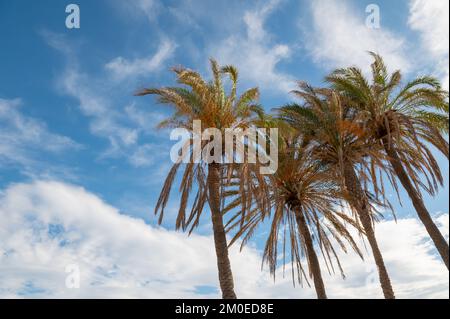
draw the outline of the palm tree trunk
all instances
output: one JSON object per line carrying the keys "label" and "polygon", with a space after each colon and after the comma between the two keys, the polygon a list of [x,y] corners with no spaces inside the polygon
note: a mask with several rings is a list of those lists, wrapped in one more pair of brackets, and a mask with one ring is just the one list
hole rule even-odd
{"label": "palm tree trunk", "polygon": [[376,239],[372,223],[368,202],[357,176],[354,168],[351,163],[347,163],[344,167],[344,177],[347,190],[351,195],[350,202],[351,206],[356,210],[363,227],[374,257],[378,270],[379,278],[385,299],[395,299],[395,295],[392,286],[383,258]]}
{"label": "palm tree trunk", "polygon": [[220,208],[220,164],[214,163],[208,165],[208,175],[207,179],[209,194],[209,202],[211,210],[215,247],[216,252],[220,286],[222,291],[223,299],[237,299],[234,289],[234,282],[228,252],[228,246],[223,221],[223,217]]}
{"label": "palm tree trunk", "polygon": [[397,176],[410,197],[418,215],[425,227],[447,268],[449,270],[449,245],[434,222],[430,214],[425,206],[422,198],[416,190],[407,174],[395,149],[389,146],[384,140],[383,144],[387,154],[389,156],[389,160]]}
{"label": "palm tree trunk", "polygon": [[315,288],[318,299],[327,299],[327,297],[323,280],[321,273],[321,270],[318,258],[314,248],[312,237],[305,220],[301,207],[296,207],[295,212],[296,219],[300,234],[303,238],[305,243],[306,249],[306,253],[308,261],[310,273],[312,274]]}

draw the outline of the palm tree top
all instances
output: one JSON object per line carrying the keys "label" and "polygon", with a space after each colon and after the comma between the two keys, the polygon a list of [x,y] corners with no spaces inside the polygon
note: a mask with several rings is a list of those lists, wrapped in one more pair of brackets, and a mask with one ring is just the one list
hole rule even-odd
{"label": "palm tree top", "polygon": [[[355,67],[339,69],[331,73],[326,79],[336,91],[348,101],[348,106],[359,116],[358,124],[366,133],[368,139],[372,139],[372,144],[386,144],[395,149],[405,166],[417,190],[421,188],[434,195],[438,188],[438,184],[443,184],[443,177],[429,146],[433,146],[448,158],[449,154],[449,145],[442,134],[448,134],[449,126],[449,106],[448,99],[449,93],[443,89],[439,81],[435,77],[424,76],[414,79],[403,85],[401,71],[396,71],[390,74],[381,56],[370,52],[374,60],[371,66],[372,73],[370,81],[366,79],[361,70]],[[392,175],[393,187],[397,189],[394,179]],[[422,182],[421,176],[425,178],[426,182]]]}
{"label": "palm tree top", "polygon": [[[238,74],[237,69],[231,65],[220,67],[214,59],[210,59],[210,63],[213,76],[213,81],[206,82],[198,72],[182,67],[176,67],[172,69],[177,78],[178,87],[149,88],[143,89],[136,93],[137,96],[152,95],[158,95],[158,103],[169,105],[175,108],[173,116],[161,122],[158,127],[180,127],[191,129],[193,120],[200,120],[204,128],[216,128],[221,129],[247,126],[247,119],[255,113],[261,110],[261,106],[258,105],[259,92],[259,88],[252,88],[237,96]],[[223,76],[227,76],[231,83],[230,92],[226,92],[223,80]]]}

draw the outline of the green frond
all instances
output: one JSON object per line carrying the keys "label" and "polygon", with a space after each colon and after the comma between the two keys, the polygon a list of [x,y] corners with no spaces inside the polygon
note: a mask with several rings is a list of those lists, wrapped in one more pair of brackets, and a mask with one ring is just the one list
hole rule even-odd
{"label": "green frond", "polygon": [[236,102],[235,106],[235,110],[236,114],[242,114],[248,110],[249,106],[249,104],[258,100],[259,96],[259,89],[257,88],[252,88],[243,93]]}

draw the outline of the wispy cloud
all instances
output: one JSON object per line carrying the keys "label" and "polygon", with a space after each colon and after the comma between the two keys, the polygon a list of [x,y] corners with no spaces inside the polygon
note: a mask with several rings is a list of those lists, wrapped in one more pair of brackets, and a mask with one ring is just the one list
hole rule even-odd
{"label": "wispy cloud", "polygon": [[136,17],[145,17],[148,21],[148,22],[152,23],[156,21],[160,13],[163,8],[159,0],[133,0],[125,1],[119,0],[115,0],[110,2],[117,10],[120,14],[127,14],[129,19],[130,16],[136,19]]}
{"label": "wispy cloud", "polygon": [[10,100],[0,99],[0,166],[2,166],[2,162],[5,161],[10,163],[28,166],[34,165],[36,160],[36,153],[41,152],[59,153],[63,151],[80,149],[81,145],[77,143],[68,137],[50,132],[45,122],[25,115],[20,112],[20,108],[23,103],[20,99],[16,99]]}
{"label": "wispy cloud", "polygon": [[434,65],[433,71],[437,76],[441,77],[446,89],[449,89],[449,1],[445,0],[410,0],[410,9],[409,24],[412,29],[419,32],[422,45],[423,56],[427,57],[426,62]]}
{"label": "wispy cloud", "polygon": [[156,144],[152,144],[148,143],[148,144],[139,145],[130,156],[129,160],[132,165],[136,167],[148,167],[156,164],[157,161],[162,152],[169,153],[169,149]]}
{"label": "wispy cloud", "polygon": [[[113,72],[115,79],[111,78],[110,73],[104,71],[104,66],[99,66],[100,72],[96,74],[89,74],[83,73],[77,54],[63,36],[49,32],[43,32],[43,37],[50,46],[61,52],[66,59],[66,64],[57,81],[60,91],[78,101],[78,107],[82,114],[89,118],[89,125],[91,134],[109,140],[109,147],[99,154],[99,158],[127,158],[129,163],[134,166],[149,166],[154,160],[143,161],[144,154],[150,154],[149,149],[150,145],[155,145],[141,140],[149,131],[149,125],[156,119],[162,119],[162,115],[156,112],[142,112],[130,99],[134,99],[131,89],[125,87],[117,80],[127,78],[128,82],[136,83],[139,76],[157,70],[173,52],[175,46],[170,40],[163,40],[157,52],[148,60],[135,60],[131,62],[124,58],[118,58],[106,64],[107,70]],[[154,150],[152,158],[162,155]],[[123,98],[129,95],[129,99]]]}
{"label": "wispy cloud", "polygon": [[123,125],[120,121],[121,116],[120,112],[111,100],[107,96],[107,95],[93,89],[95,81],[92,77],[83,74],[76,68],[69,65],[63,74],[60,78],[60,83],[65,93],[79,101],[79,107],[83,114],[91,118],[90,128],[93,134],[103,137],[108,138],[113,149],[111,151],[119,150],[121,146],[128,146],[136,144],[138,136],[137,129]]}
{"label": "wispy cloud", "polygon": [[[140,297],[145,298],[217,298],[219,294],[213,241],[211,237],[195,235],[189,238],[184,234],[146,225],[142,220],[120,214],[118,210],[82,188],[71,185],[54,182],[36,182],[31,184],[16,184],[4,190],[0,198],[0,219],[9,221],[0,228],[0,297],[114,298]],[[433,253],[432,244],[427,237],[422,225],[415,219],[400,219],[397,224],[391,220],[376,225],[379,242],[398,297],[403,298],[448,298],[448,273],[441,261]],[[241,254],[234,248],[230,254],[238,293],[240,298],[315,298],[312,288],[293,288],[289,276],[283,279],[280,275],[275,285],[266,270],[260,273],[260,252],[250,247]],[[348,277],[345,281],[338,276],[324,275],[329,296],[333,298],[383,298],[376,276],[376,268],[369,257],[363,263],[357,256],[340,254],[341,261]],[[65,288],[66,275],[65,267],[72,264],[78,265],[81,272],[81,286],[78,290]],[[448,235],[448,223],[442,226],[444,232]],[[208,287],[208,293],[202,292],[201,287]],[[443,221],[448,220],[447,214],[441,217]]]}
{"label": "wispy cloud", "polygon": [[106,69],[112,72],[116,79],[122,80],[126,78],[132,77],[136,78],[143,75],[148,75],[164,66],[166,61],[173,56],[177,44],[167,39],[162,40],[156,53],[150,57],[131,60],[121,57],[116,58],[106,64]]}
{"label": "wispy cloud", "polygon": [[278,64],[291,56],[291,48],[285,44],[274,44],[271,40],[271,36],[266,30],[264,26],[267,19],[278,7],[283,2],[280,0],[272,0],[244,13],[243,21],[246,31],[235,30],[233,35],[229,36],[220,43],[213,46],[210,50],[213,56],[217,58],[221,63],[236,65],[239,69],[244,80],[248,81],[253,85],[259,86],[263,89],[285,93],[290,91],[294,86],[294,81],[291,76],[282,72],[277,69]]}
{"label": "wispy cloud", "polygon": [[318,0],[311,2],[310,6],[312,17],[312,28],[306,28],[302,25],[301,27],[304,33],[306,41],[306,48],[309,52],[313,60],[327,69],[355,65],[365,70],[369,69],[371,59],[366,51],[373,51],[381,54],[392,69],[400,69],[406,72],[410,69],[410,64],[405,55],[405,40],[401,37],[397,35],[385,28],[375,29],[368,28],[365,23],[365,15],[357,13],[355,8],[353,8],[350,1]]}

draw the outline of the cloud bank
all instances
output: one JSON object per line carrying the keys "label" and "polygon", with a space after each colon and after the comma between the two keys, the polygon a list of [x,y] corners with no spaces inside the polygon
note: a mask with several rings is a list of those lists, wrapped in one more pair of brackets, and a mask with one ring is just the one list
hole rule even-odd
{"label": "cloud bank", "polygon": [[[0,193],[0,297],[5,298],[173,298],[215,298],[219,296],[215,258],[211,236],[194,235],[188,238],[183,234],[145,224],[142,220],[123,215],[116,209],[82,188],[58,182],[38,181],[33,183],[12,185]],[[382,222],[377,228],[380,243],[398,298],[448,298],[449,279],[446,269],[436,256],[422,226],[414,219],[405,219],[396,224],[391,221]],[[275,284],[266,271],[260,272],[260,253],[252,247],[240,254],[234,249],[231,254],[232,266],[235,272],[236,290],[240,298],[315,298],[312,288],[293,288],[289,276],[283,279],[280,274]],[[341,259],[347,275],[347,280],[325,274],[325,281],[330,298],[383,298],[377,282],[375,268],[367,255],[365,263],[352,255],[342,255]],[[67,265],[76,265],[80,268],[81,281],[79,290],[66,288]],[[439,220],[448,237],[448,215],[442,215]]]}

